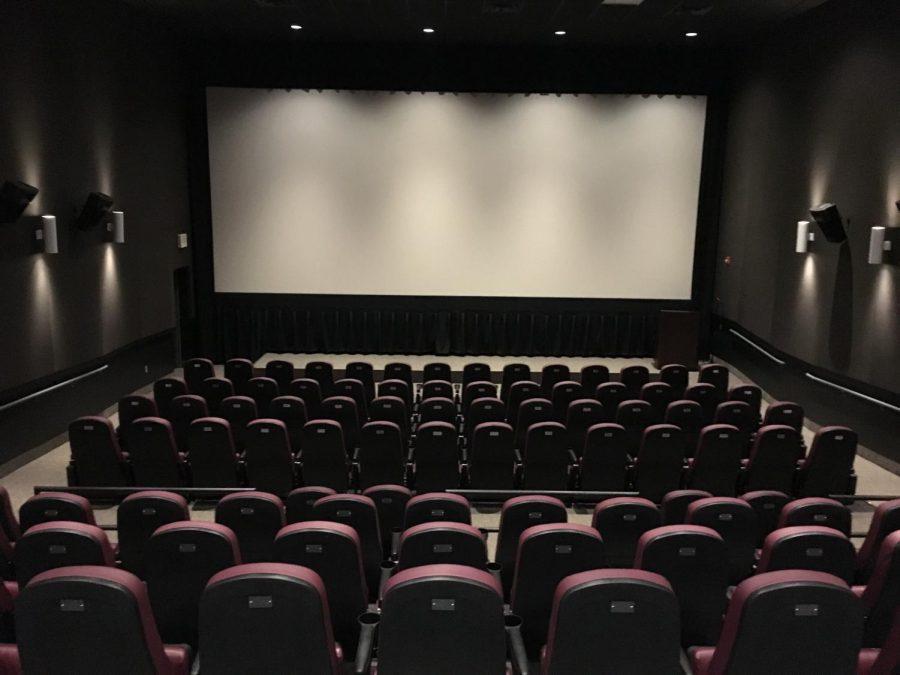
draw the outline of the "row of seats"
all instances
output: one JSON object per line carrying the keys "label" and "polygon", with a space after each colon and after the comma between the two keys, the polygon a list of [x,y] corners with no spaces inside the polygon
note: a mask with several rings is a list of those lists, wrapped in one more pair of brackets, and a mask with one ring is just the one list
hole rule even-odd
{"label": "row of seats", "polygon": [[[515,615],[506,615],[499,586],[489,573],[459,565],[428,565],[397,574],[385,587],[380,611],[363,614],[367,629],[359,649],[350,651],[331,631],[331,611],[322,577],[309,568],[290,564],[265,563],[238,565],[212,574],[199,597],[200,654],[203,671],[226,675],[256,672],[301,672],[313,675],[342,675],[354,651],[357,673],[373,672],[382,675],[498,675],[509,672],[509,660],[525,671]],[[722,636],[715,642],[689,650],[694,675],[777,672],[885,675],[900,670],[900,614],[884,648],[862,648],[864,611],[858,598],[840,579],[821,573],[796,570],[763,574],[739,585],[727,607]],[[152,620],[151,603],[140,580],[124,571],[77,565],[46,572],[33,579],[16,600],[17,645],[0,644],[0,667],[5,673],[36,672],[68,673],[135,672],[183,675],[191,672],[192,650],[186,645],[165,644]],[[528,654],[543,675],[680,673],[678,594],[664,576],[643,570],[595,569],[564,576],[553,590],[546,642],[538,654]]]}
{"label": "row of seats", "polygon": [[[495,567],[489,567],[483,534],[471,526],[469,504],[458,495],[420,495],[403,502],[403,488],[383,486],[383,496],[329,495],[314,500],[308,520],[286,525],[278,498],[260,493],[235,494],[223,499],[216,511],[216,524],[189,522],[185,500],[171,493],[137,493],[124,501],[118,518],[123,566],[145,577],[165,641],[196,643],[196,622],[191,620],[202,586],[196,579],[238,563],[263,560],[298,564],[312,568],[323,577],[335,618],[334,631],[355,645],[357,614],[382,595],[386,569],[396,574],[428,564],[458,564],[497,572],[499,584],[513,611],[524,619],[522,634],[531,655],[545,642],[552,590],[565,575],[601,567],[632,567],[663,574],[675,588],[682,614],[684,645],[711,644],[717,637],[728,586],[741,581],[753,569],[735,573],[734,561],[748,544],[736,501],[704,497],[688,505],[684,524],[663,525],[654,506],[641,499],[612,499],[597,506],[592,527],[568,523],[563,503],[550,497],[524,496],[507,501],[502,512]],[[803,499],[784,507],[778,529],[767,535],[754,574],[795,568],[827,573],[866,585],[858,591],[866,610],[866,645],[881,645],[900,597],[900,499],[880,505],[856,561],[847,537],[832,527],[794,525],[798,522],[829,522],[815,516],[836,512],[842,505]],[[86,523],[51,521],[33,525],[15,542],[15,573],[20,586],[47,569],[74,564],[112,565],[113,553],[102,530]],[[384,533],[393,524],[403,531],[396,543],[386,543]],[[43,506],[63,509],[64,495],[48,495]],[[135,556],[126,556],[125,547],[140,549]]]}
{"label": "row of seats", "polygon": [[[772,489],[805,496],[847,493],[856,488],[853,467],[857,443],[855,432],[845,427],[823,427],[817,432],[808,455],[804,455],[801,434],[787,425],[767,425],[756,431],[749,459],[744,458],[742,434],[734,425],[714,424],[701,428],[692,457],[684,459],[685,432],[673,423],[642,427],[629,424],[630,402],[621,403],[617,423],[582,424],[591,402],[572,402],[569,427],[553,421],[530,422],[519,450],[514,429],[503,421],[479,421],[466,442],[460,442],[456,427],[448,421],[425,421],[416,426],[410,446],[398,421],[366,422],[351,443],[338,413],[345,409],[353,413],[353,401],[333,399],[337,419],[306,420],[301,401],[284,403],[294,412],[288,421],[271,418],[249,420],[242,428],[220,417],[196,417],[187,425],[184,444],[179,446],[170,421],[157,417],[139,417],[122,425],[120,435],[128,438],[128,453],[122,450],[110,422],[102,417],[83,417],[69,425],[72,459],[69,480],[74,485],[111,485],[232,487],[245,484],[284,496],[295,484],[324,485],[343,491],[352,486],[362,489],[381,483],[406,483],[423,492],[467,486],[476,489],[522,489],[623,491],[633,488],[657,503],[666,492],[683,487],[706,490],[718,496],[732,496],[741,491]],[[521,418],[545,405],[540,398],[524,402]],[[402,401],[386,401],[396,408],[405,420]],[[573,438],[582,443],[579,453],[573,452]],[[481,399],[489,409],[494,399]],[[450,400],[439,404],[452,411]]]}

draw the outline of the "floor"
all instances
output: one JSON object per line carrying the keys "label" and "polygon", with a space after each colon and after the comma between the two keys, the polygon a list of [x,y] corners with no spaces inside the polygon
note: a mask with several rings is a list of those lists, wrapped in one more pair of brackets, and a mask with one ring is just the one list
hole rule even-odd
{"label": "floor", "polygon": [[[287,358],[300,366],[311,360],[329,360],[339,369],[352,360],[368,360],[377,370],[392,361],[407,361],[418,371],[425,363],[432,361],[446,361],[456,370],[466,363],[478,360],[490,363],[493,370],[498,371],[508,362],[527,362],[534,372],[547,363],[565,363],[574,371],[587,364],[603,363],[615,372],[625,365],[642,364],[652,368],[649,359],[609,359],[522,357],[459,357],[352,355],[328,355],[320,354],[300,355],[266,354],[256,364],[261,365],[272,358]],[[63,436],[29,453],[32,460],[19,467],[0,467],[0,475],[11,469],[2,480],[17,512],[22,502],[32,495],[34,486],[65,485],[65,469],[69,456],[69,446]],[[900,476],[890,472],[859,455],[854,465],[858,476],[857,494],[900,495]],[[853,508],[853,533],[864,533],[868,527],[874,506],[867,502],[857,502]],[[473,525],[487,529],[496,529],[499,525],[500,508],[478,508],[473,515]],[[108,527],[115,526],[116,507],[94,509],[98,524]],[[592,514],[590,509],[570,509],[569,522],[590,524]],[[192,508],[192,519],[213,521],[214,513],[210,508]],[[803,433],[808,445],[818,426],[808,421]],[[732,368],[734,384],[750,382],[746,377]],[[489,550],[492,556],[496,543],[496,534],[491,533],[488,540]],[[106,414],[116,423],[117,415],[114,405]],[[764,407],[773,400],[764,394]],[[146,387],[138,393],[149,393],[152,388]],[[115,542],[115,533],[112,529],[108,534]],[[692,382],[696,377],[696,373],[692,373]]]}

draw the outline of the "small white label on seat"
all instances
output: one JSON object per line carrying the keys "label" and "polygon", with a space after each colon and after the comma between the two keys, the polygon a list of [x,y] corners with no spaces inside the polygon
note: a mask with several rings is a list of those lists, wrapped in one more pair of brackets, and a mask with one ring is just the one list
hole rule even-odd
{"label": "small white label on seat", "polygon": [[497,431],[491,431],[490,433],[489,431],[489,436],[494,437],[499,436],[499,432]]}
{"label": "small white label on seat", "polygon": [[441,431],[434,431],[432,435],[436,437],[441,437],[443,434],[443,432]]}
{"label": "small white label on seat", "polygon": [[327,430],[324,428],[320,428],[316,430],[316,433],[321,434],[325,434]]}

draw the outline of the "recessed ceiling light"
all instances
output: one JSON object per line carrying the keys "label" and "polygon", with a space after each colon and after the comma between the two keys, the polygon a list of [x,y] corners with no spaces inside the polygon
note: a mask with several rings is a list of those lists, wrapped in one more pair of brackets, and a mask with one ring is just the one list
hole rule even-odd
{"label": "recessed ceiling light", "polygon": [[423,32],[429,34],[434,33],[435,31],[435,29],[428,27],[424,28],[423,27]]}
{"label": "recessed ceiling light", "polygon": [[297,31],[302,29],[302,26],[298,24],[293,24],[289,27],[293,30]]}
{"label": "recessed ceiling light", "polygon": [[697,32],[686,32],[685,35],[686,37],[693,38],[698,36],[700,34]]}
{"label": "recessed ceiling light", "polygon": [[553,33],[558,36],[563,36],[567,34],[567,31],[563,30],[558,30]]}

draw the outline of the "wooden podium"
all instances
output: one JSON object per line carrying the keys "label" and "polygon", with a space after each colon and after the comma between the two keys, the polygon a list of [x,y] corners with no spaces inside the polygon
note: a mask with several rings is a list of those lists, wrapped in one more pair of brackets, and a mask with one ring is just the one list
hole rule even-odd
{"label": "wooden podium", "polygon": [[656,356],[653,365],[657,368],[670,364],[683,364],[690,370],[698,370],[699,326],[699,313],[695,311],[676,311],[664,310],[660,312],[658,324],[658,340]]}

